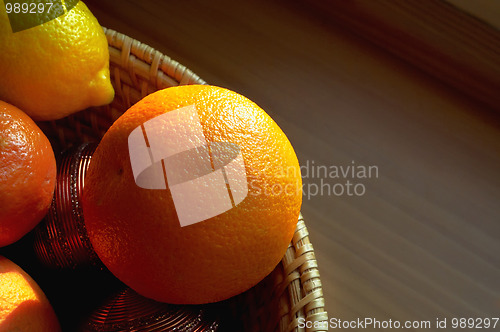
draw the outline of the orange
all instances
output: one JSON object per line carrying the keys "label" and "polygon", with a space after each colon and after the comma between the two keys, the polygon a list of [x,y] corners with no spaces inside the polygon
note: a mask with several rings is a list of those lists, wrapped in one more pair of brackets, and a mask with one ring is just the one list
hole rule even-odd
{"label": "orange", "polygon": [[0,332],[20,331],[25,332],[57,332],[61,330],[57,317],[51,305],[43,292],[34,280],[23,270],[13,262],[4,257],[0,256]]}
{"label": "orange", "polygon": [[53,151],[48,139],[30,117],[17,108],[0,100],[0,233],[0,247],[10,244],[18,240],[35,227],[37,223],[43,219],[51,203],[56,179],[56,163]]}
{"label": "orange", "polygon": [[[273,270],[282,258],[290,242],[295,229],[302,200],[301,179],[297,157],[288,139],[275,122],[258,106],[244,96],[226,89],[212,86],[193,85],[168,88],[149,95],[127,110],[111,127],[103,137],[91,161],[85,181],[83,207],[86,227],[93,246],[100,258],[113,274],[140,294],[158,301],[181,304],[193,304],[215,302],[234,296],[254,286]],[[171,185],[166,189],[141,188],[135,182],[129,150],[128,139],[132,132],[149,120],[159,120],[160,116],[189,106],[196,109],[197,116],[207,142],[229,142],[240,151],[245,166],[226,174],[229,179],[228,187],[237,187],[246,181],[248,192],[232,192],[235,197],[245,198],[229,210],[188,226],[180,226],[178,202],[192,210],[207,211],[214,206],[210,202],[215,198],[222,200],[224,196],[205,195],[201,201],[192,201],[191,192],[183,192],[183,201],[173,201],[173,194],[180,191]],[[181,178],[199,165],[196,154],[179,152],[174,175]],[[183,133],[193,129],[195,121],[190,121],[187,129],[181,125],[168,129],[160,123],[158,128],[172,134],[162,142],[175,148],[186,143],[181,138]],[[211,191],[216,185],[215,180],[201,189]],[[149,144],[156,138],[149,132]],[[232,157],[239,151],[227,151]],[[236,185],[230,180],[243,180]]]}

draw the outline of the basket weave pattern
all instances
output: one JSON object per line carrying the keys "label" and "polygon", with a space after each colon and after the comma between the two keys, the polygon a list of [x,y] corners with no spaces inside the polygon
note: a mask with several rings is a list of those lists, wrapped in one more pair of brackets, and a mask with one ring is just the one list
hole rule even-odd
{"label": "basket weave pattern", "polygon": [[[156,50],[140,42],[113,30],[104,28],[109,47],[111,80],[115,90],[115,98],[110,105],[92,108],[79,112],[60,120],[38,123],[49,138],[55,150],[60,151],[72,146],[91,141],[98,142],[113,122],[131,106],[147,95],[155,91],[173,86],[191,84],[207,84],[200,77],[182,65]],[[245,331],[257,331],[261,332],[272,331],[305,331],[299,327],[300,319],[314,322],[321,321],[325,323],[328,319],[323,298],[322,287],[313,247],[309,241],[307,229],[301,214],[294,236],[281,262],[271,274],[249,291],[228,300],[234,320],[238,320]],[[327,331],[323,328],[313,328],[306,331]]]}

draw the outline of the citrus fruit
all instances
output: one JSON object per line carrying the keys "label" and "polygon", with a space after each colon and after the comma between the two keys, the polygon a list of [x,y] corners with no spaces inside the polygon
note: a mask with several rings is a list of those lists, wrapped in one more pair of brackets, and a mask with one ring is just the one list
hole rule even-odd
{"label": "citrus fruit", "polygon": [[49,140],[29,116],[17,108],[7,103],[0,101],[0,231],[0,247],[15,242],[35,227],[38,222],[42,220],[48,209],[52,200],[56,176],[56,163],[53,151]]}
{"label": "citrus fruit", "polygon": [[114,93],[109,74],[109,53],[107,41],[102,28],[83,2],[79,1],[75,6],[61,16],[36,26],[21,31],[13,32],[4,3],[0,2],[0,82],[0,98],[20,108],[35,120],[54,120],[91,106],[97,106],[109,103],[113,99]]}
{"label": "citrus fruit", "polygon": [[[93,246],[100,258],[113,274],[140,294],[158,301],[181,304],[195,304],[221,301],[249,289],[271,272],[281,260],[290,242],[296,226],[302,199],[301,179],[297,157],[288,139],[275,122],[259,106],[240,94],[223,88],[201,85],[170,87],[149,95],[131,107],[111,126],[102,139],[90,163],[83,192],[83,208],[86,227]],[[138,175],[134,173],[141,162],[146,171]],[[148,156],[160,152],[159,160]]]}
{"label": "citrus fruit", "polygon": [[61,331],[57,317],[52,307],[47,298],[36,282],[23,270],[17,265],[5,257],[0,256],[0,332],[22,331],[23,332],[54,332]]}

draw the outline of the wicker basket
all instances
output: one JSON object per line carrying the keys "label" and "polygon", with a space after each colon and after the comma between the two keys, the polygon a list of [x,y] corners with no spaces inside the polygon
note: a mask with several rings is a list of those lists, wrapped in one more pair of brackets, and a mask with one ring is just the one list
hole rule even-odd
{"label": "wicker basket", "polygon": [[[145,96],[157,90],[173,86],[189,84],[206,84],[196,74],[175,61],[146,45],[112,30],[104,28],[109,45],[111,78],[115,91],[115,98],[110,105],[88,109],[57,121],[38,123],[53,144],[54,150],[59,151],[82,142],[99,141],[111,124],[127,109]],[[282,261],[270,275],[255,287],[244,293],[228,300],[224,308],[243,331],[305,331],[299,325],[304,319],[310,322],[323,322],[323,327],[328,319],[325,309],[321,282],[313,248],[308,238],[308,232],[301,215],[293,239]],[[327,331],[326,327],[306,329],[310,331]]]}

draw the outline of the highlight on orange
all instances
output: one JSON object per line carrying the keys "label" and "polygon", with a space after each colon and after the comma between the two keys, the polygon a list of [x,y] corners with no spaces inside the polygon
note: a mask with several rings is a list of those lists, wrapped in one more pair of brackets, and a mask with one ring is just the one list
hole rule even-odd
{"label": "highlight on orange", "polygon": [[59,332],[61,329],[56,315],[52,307],[47,298],[36,282],[23,270],[17,265],[5,257],[0,256],[0,332],[22,331],[23,332]]}

